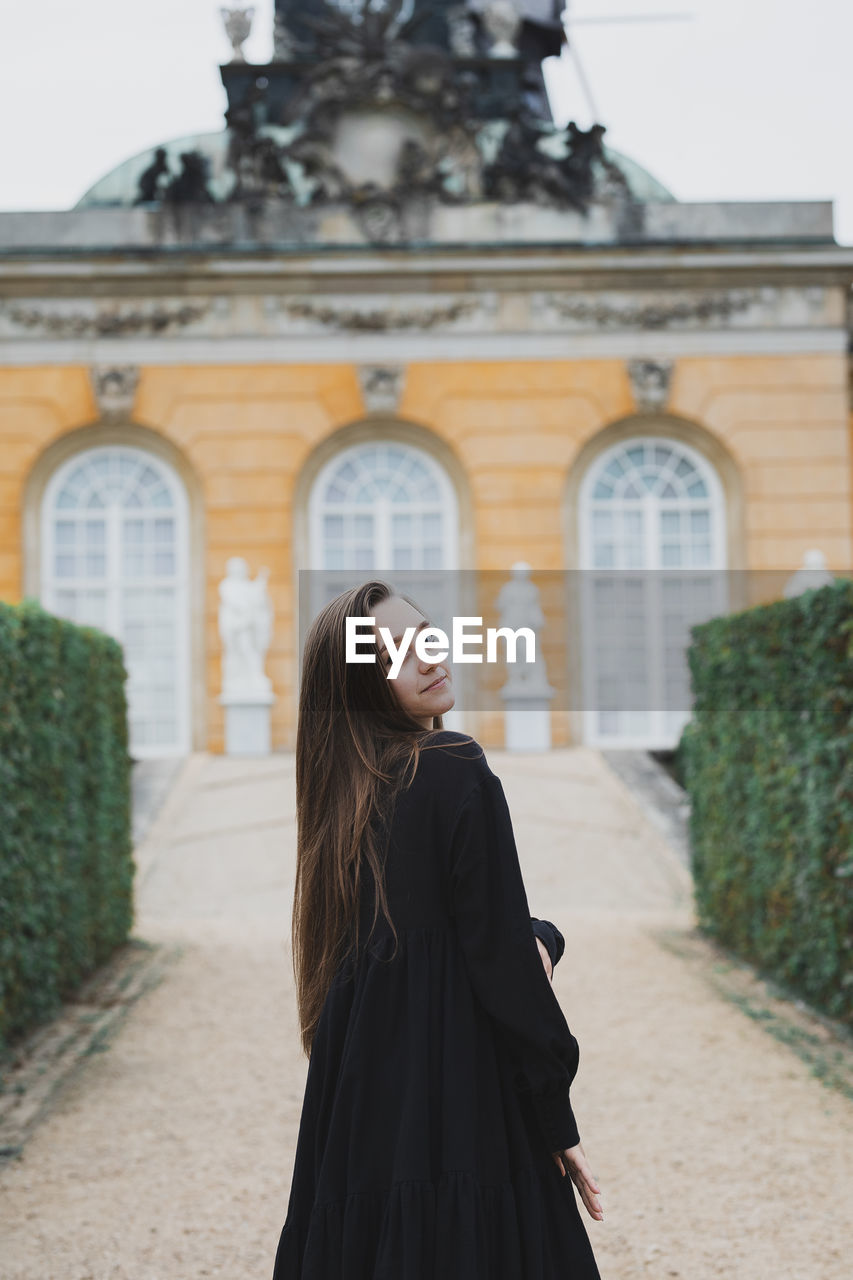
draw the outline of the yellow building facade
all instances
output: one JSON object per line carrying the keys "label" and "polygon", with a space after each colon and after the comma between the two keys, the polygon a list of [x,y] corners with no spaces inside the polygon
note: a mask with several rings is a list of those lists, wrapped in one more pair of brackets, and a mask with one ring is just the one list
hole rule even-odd
{"label": "yellow building facade", "polygon": [[[853,251],[836,244],[829,203],[682,204],[636,163],[603,145],[604,128],[554,125],[540,66],[565,40],[558,4],[519,4],[499,40],[478,6],[412,1],[404,7],[363,2],[318,6],[277,0],[273,61],[252,67],[238,49],[221,73],[228,104],[224,131],[173,140],[117,166],[65,213],[0,214],[0,597],[36,599],[58,614],[110,631],[126,651],[132,753],[137,757],[231,748],[233,661],[222,611],[229,589],[257,601],[265,671],[253,670],[257,697],[272,683],[270,750],[294,747],[301,638],[318,602],[303,574],[323,575],[324,591],[381,574],[402,590],[423,581],[424,609],[440,617],[429,574],[456,591],[454,611],[499,622],[514,581],[515,615],[537,617],[544,665],[537,694],[551,744],[672,748],[690,711],[685,657],[692,623],[778,595],[805,562],[819,580],[853,571],[853,460],[849,361]],[[510,742],[510,675],[494,666],[457,706],[455,723],[493,745]]]}
{"label": "yellow building facade", "polygon": [[251,15],[223,12],[235,56],[221,71],[226,105],[223,131],[176,138],[116,166],[67,211],[0,216],[0,596],[35,599],[62,616],[109,631],[125,649],[133,756],[293,748],[302,639],[321,602],[353,582],[383,575],[441,624],[459,616],[514,628],[532,620],[540,663],[457,665],[452,725],[509,748],[577,743],[620,748],[672,749],[689,715],[688,642],[694,622],[781,594],[800,567],[814,583],[853,571],[853,465],[849,365],[853,252],[836,244],[827,202],[685,203],[605,141],[605,127],[553,123],[542,66],[566,44],[560,5],[543,0],[503,7],[502,18],[474,3],[277,0],[270,63],[252,66],[241,53]]}
{"label": "yellow building facade", "polygon": [[[699,456],[719,483],[722,542],[712,563],[715,569],[794,572],[810,549],[820,548],[831,572],[847,574],[853,566],[853,455],[846,342],[846,262],[836,263],[837,283],[768,284],[789,269],[777,249],[752,270],[764,283],[738,287],[737,305],[754,318],[751,328],[704,324],[701,317],[727,297],[724,263],[716,264],[713,284],[626,292],[623,266],[618,290],[578,290],[571,253],[550,254],[548,262],[505,261],[461,269],[447,256],[437,302],[389,288],[387,263],[374,262],[372,279],[336,273],[333,302],[314,307],[294,332],[258,333],[257,308],[280,319],[291,298],[292,260],[282,259],[277,279],[229,280],[227,290],[212,294],[209,268],[196,274],[192,304],[183,304],[164,270],[157,293],[124,270],[125,292],[104,294],[110,268],[92,274],[84,294],[58,287],[45,303],[32,287],[46,267],[33,262],[17,279],[19,302],[5,304],[5,365],[0,370],[0,484],[2,488],[0,595],[11,602],[28,595],[48,602],[47,530],[58,511],[46,505],[57,474],[109,447],[132,449],[168,470],[184,493],[185,565],[176,587],[185,620],[181,675],[173,687],[187,705],[181,733],[163,749],[224,749],[217,589],[230,556],[243,556],[253,572],[267,565],[275,623],[266,668],[277,696],[272,713],[273,749],[293,747],[298,679],[298,570],[322,566],[312,545],[311,496],[319,474],[348,449],[393,442],[431,458],[455,495],[454,555],[444,566],[507,574],[513,562],[527,561],[537,573],[583,569],[583,479],[606,452],[638,442],[669,441]],[[551,732],[557,746],[585,736],[579,717],[555,709]],[[495,713],[467,720],[488,743],[503,742],[502,716]],[[651,404],[632,363],[662,369]],[[462,302],[481,307],[479,328],[456,321]],[[651,330],[642,317],[669,305],[674,319]],[[385,378],[381,407],[370,400],[371,373]],[[579,298],[588,302],[595,320],[577,319]],[[544,281],[554,319],[542,324]],[[761,597],[760,574],[741,603]]]}

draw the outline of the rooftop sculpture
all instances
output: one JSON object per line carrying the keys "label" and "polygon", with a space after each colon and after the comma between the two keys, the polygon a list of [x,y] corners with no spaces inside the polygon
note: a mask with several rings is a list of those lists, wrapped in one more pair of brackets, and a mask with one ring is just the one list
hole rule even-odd
{"label": "rooftop sculpture", "polygon": [[[387,239],[404,208],[416,203],[467,204],[485,201],[532,203],[585,213],[592,202],[631,204],[631,193],[621,169],[607,159],[603,146],[604,126],[556,128],[551,119],[541,71],[542,57],[559,52],[564,36],[553,0],[472,0],[468,4],[415,0],[276,0],[275,61],[263,69],[245,64],[236,45],[235,60],[222,69],[229,100],[227,165],[234,178],[229,200],[280,201],[299,207],[343,204],[357,214],[370,239]],[[244,31],[233,10],[226,10],[230,36]],[[146,173],[146,195],[156,183],[154,173]]]}

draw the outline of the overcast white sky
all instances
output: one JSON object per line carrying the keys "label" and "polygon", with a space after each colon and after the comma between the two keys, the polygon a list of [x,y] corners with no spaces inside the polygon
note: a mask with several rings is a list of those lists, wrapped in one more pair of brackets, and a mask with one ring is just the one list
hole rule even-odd
{"label": "overcast white sky", "polygon": [[[570,14],[579,17],[688,13],[693,21],[576,27],[576,45],[610,144],[639,162],[683,200],[834,199],[838,241],[853,245],[853,6],[844,0],[573,0]],[[21,0],[4,8],[0,75],[0,209],[69,208],[94,181],[120,161],[166,138],[223,127],[224,97],[217,66],[231,55],[214,0]],[[548,80],[558,122],[573,118],[585,127],[591,121],[570,59],[548,65]],[[257,0],[254,30],[245,50],[250,60],[265,62],[271,54],[273,0]]]}

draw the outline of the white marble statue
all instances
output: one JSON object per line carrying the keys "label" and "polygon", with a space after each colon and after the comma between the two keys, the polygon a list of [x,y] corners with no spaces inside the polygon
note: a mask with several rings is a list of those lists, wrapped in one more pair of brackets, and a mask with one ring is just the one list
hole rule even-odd
{"label": "white marble statue", "polygon": [[272,631],[272,608],[267,589],[269,570],[261,567],[255,580],[250,578],[247,562],[238,556],[227,561],[226,576],[219,584],[219,629],[223,647],[223,693],[233,698],[243,694],[250,696],[271,693],[271,682],[264,672],[264,659],[270,643]]}
{"label": "white marble statue", "polygon": [[521,27],[522,16],[513,0],[489,0],[480,6],[481,23],[492,42],[488,55],[493,58],[513,58],[518,56],[517,38]]}
{"label": "white marble statue", "polygon": [[824,553],[818,549],[812,549],[805,552],[803,564],[792,576],[788,581],[783,592],[785,598],[789,599],[799,595],[808,590],[831,584],[835,580],[833,574],[827,569]]}
{"label": "white marble statue", "polygon": [[[518,562],[511,567],[512,578],[501,588],[497,598],[501,626],[517,630],[522,627],[530,628],[536,634],[546,621],[541,607],[538,589],[530,578],[531,566],[525,562]],[[508,680],[504,690],[534,695],[551,693],[537,633],[536,639],[536,659],[534,663],[526,662],[527,643],[524,637],[520,637],[517,646],[515,663],[508,663]]]}

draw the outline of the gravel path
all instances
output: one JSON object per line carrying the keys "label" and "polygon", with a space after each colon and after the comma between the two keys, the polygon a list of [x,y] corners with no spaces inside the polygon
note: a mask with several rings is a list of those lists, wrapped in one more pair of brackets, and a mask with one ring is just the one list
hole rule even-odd
{"label": "gravel path", "polygon": [[[193,756],[139,851],[137,937],[182,945],[163,982],[139,1000],[103,1052],[92,1054],[63,1088],[52,1113],[38,1128],[19,1159],[0,1168],[0,1280],[185,1280],[216,1275],[234,1280],[268,1280],[284,1215],[307,1064],[298,1047],[288,939],[294,864],[293,757],[248,762]],[[603,1187],[605,1223],[586,1219],[604,1280],[681,1277],[685,1280],[849,1280],[853,1244],[849,1207],[853,1200],[853,1103],[819,1083],[795,1054],[713,989],[702,969],[661,944],[657,935],[692,931],[689,879],[681,864],[597,752],[578,747],[535,758],[488,753],[509,795],[532,913],[554,919],[566,935],[566,952],[557,969],[555,989],[582,1050],[573,1096],[584,1146]]]}

